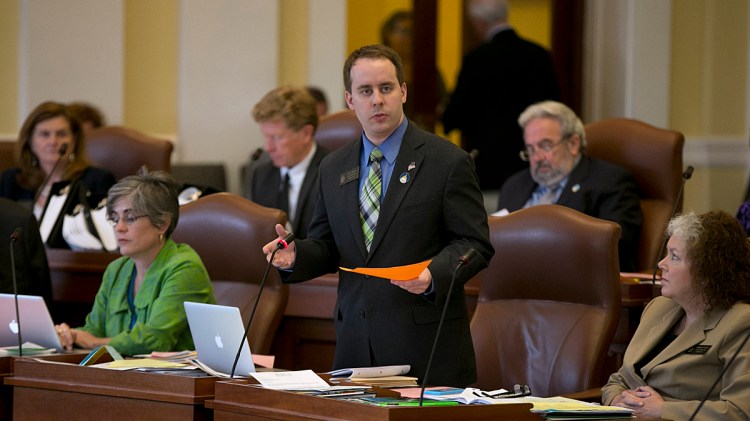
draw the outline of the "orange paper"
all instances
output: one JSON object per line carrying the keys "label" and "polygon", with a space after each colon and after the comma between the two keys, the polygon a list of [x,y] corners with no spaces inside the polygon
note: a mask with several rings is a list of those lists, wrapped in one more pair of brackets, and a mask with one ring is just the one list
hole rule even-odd
{"label": "orange paper", "polygon": [[412,280],[418,277],[421,273],[431,262],[431,259],[423,262],[409,265],[385,268],[356,268],[352,269],[341,267],[339,269],[350,272],[373,276],[380,278],[402,281]]}

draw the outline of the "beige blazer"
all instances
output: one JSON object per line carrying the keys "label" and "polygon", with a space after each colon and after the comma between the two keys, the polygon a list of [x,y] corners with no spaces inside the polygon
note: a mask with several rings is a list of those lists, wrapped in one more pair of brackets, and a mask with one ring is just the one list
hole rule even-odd
{"label": "beige blazer", "polygon": [[[634,364],[647,354],[684,314],[682,308],[669,298],[657,297],[647,305],[638,328],[626,351],[621,369],[610,376],[608,383],[602,388],[602,402],[608,404],[623,391],[645,385],[651,386],[661,394],[665,401],[662,410],[661,418],[676,420],[687,420],[704,397],[723,369],[750,332],[750,304],[737,303],[728,310],[715,310],[692,324],[650,362],[643,367],[643,374],[635,372]],[[746,343],[694,419],[699,420],[744,420],[750,418],[750,343]]]}

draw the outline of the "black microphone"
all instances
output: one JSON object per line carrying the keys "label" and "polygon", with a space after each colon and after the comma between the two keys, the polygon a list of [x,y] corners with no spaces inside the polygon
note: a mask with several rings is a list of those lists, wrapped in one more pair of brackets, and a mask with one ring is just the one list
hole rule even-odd
{"label": "black microphone", "polygon": [[295,240],[295,236],[293,233],[289,233],[283,238],[278,241],[276,247],[271,254],[271,256],[268,260],[267,265],[260,284],[258,293],[252,309],[251,314],[241,339],[239,347],[231,369],[230,378],[233,378],[244,343],[246,339],[260,299],[273,259],[277,251],[285,249]]}
{"label": "black microphone", "polygon": [[22,348],[22,338],[20,316],[18,301],[18,295],[16,273],[16,268],[14,254],[14,243],[21,240],[21,235],[22,229],[17,226],[10,237],[10,250],[11,268],[14,296],[17,330],[17,335],[19,351],[19,357],[23,357]]}
{"label": "black microphone", "polygon": [[749,330],[742,343],[735,351],[730,360],[726,363],[721,372],[705,395],[687,421],[692,421],[702,407],[708,399],[710,395],[721,379],[733,362],[739,353],[744,347],[750,337],[750,330]]}
{"label": "black microphone", "polygon": [[453,272],[442,313],[439,322],[431,352],[428,361],[421,388],[419,402],[419,407],[423,406],[423,401],[425,389],[428,379],[429,372],[445,317],[458,270],[459,269],[470,261],[476,253],[475,249],[471,248],[466,253],[459,257],[459,262]]}
{"label": "black microphone", "polygon": [[260,158],[260,157],[264,150],[262,149],[264,148],[258,147],[250,156],[250,161],[255,161]]}
{"label": "black microphone", "polygon": [[[684,191],[686,181],[690,179],[692,175],[694,170],[693,166],[688,166],[682,174],[681,185],[669,219],[670,220],[675,217],[676,212]],[[658,267],[659,262],[667,241],[667,236],[665,235],[659,248],[657,251],[656,256],[653,273],[652,274],[652,283],[655,284],[656,282],[656,275],[659,268]]]}
{"label": "black microphone", "polygon": [[69,144],[65,143],[60,146],[58,153],[58,158],[53,166],[51,171],[46,175],[42,183],[35,194],[32,203],[32,210],[35,205],[39,197],[52,176],[62,160],[62,158],[65,154]]}

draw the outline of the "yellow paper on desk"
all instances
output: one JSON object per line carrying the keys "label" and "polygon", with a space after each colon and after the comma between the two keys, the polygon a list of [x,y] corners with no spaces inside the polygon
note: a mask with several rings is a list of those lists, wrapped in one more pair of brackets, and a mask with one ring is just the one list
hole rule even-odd
{"label": "yellow paper on desk", "polygon": [[151,358],[140,358],[138,359],[125,359],[112,362],[106,367],[116,369],[125,369],[130,368],[134,369],[139,368],[181,368],[186,366],[186,364],[167,361],[159,360]]}
{"label": "yellow paper on desk", "polygon": [[402,281],[411,280],[417,278],[422,272],[431,263],[431,259],[423,262],[409,265],[384,268],[357,268],[351,269],[342,267],[338,268],[345,271],[368,275],[380,278]]}

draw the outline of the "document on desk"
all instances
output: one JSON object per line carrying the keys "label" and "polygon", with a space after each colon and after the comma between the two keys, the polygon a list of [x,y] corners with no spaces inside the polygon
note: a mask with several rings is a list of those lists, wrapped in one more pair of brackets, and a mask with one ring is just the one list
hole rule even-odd
{"label": "document on desk", "polygon": [[264,388],[278,390],[324,390],[333,387],[311,370],[298,370],[300,371],[262,372],[250,373]]}
{"label": "document on desk", "polygon": [[326,374],[331,374],[332,377],[355,378],[367,378],[380,377],[404,375],[410,371],[410,365],[392,365],[390,366],[362,367],[341,369],[330,371]]}
{"label": "document on desk", "polygon": [[382,268],[364,268],[360,267],[352,269],[349,268],[339,267],[340,270],[361,274],[368,275],[380,278],[402,281],[412,280],[418,277],[422,272],[431,263],[431,259],[420,263],[401,266]]}

